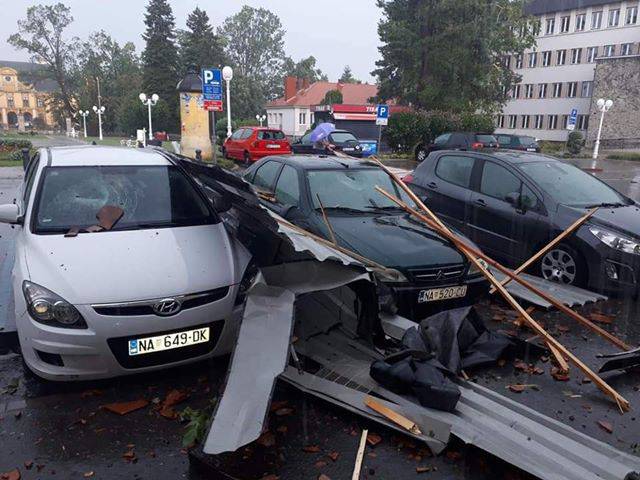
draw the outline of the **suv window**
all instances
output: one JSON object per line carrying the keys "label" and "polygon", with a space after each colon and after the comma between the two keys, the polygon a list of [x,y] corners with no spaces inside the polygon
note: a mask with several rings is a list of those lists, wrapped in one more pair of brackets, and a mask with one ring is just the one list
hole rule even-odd
{"label": "suv window", "polygon": [[257,137],[258,139],[263,140],[283,140],[285,137],[283,132],[282,131],[272,130],[269,130],[265,131],[259,131]]}
{"label": "suv window", "polygon": [[508,135],[500,135],[496,137],[498,142],[501,146],[503,145],[508,146],[506,145],[511,145],[512,138]]}
{"label": "suv window", "polygon": [[241,138],[245,131],[245,129],[239,129],[234,132],[231,137],[232,140],[237,140]]}
{"label": "suv window", "polygon": [[504,201],[507,195],[514,192],[519,193],[521,188],[521,183],[520,179],[503,167],[492,162],[487,161],[484,165],[481,179],[480,192],[484,194]]}
{"label": "suv window", "polygon": [[473,170],[474,160],[472,157],[462,156],[444,156],[439,159],[435,172],[437,176],[446,181],[465,188],[469,188],[472,171]]}
{"label": "suv window", "polygon": [[300,140],[301,143],[305,144],[309,144],[311,143],[310,136],[311,138],[311,133],[307,133],[309,134],[305,134]]}
{"label": "suv window", "polygon": [[252,129],[248,128],[249,129],[244,129],[244,133],[241,135],[240,139],[243,140],[248,138],[252,135],[253,131]]}
{"label": "suv window", "polygon": [[276,202],[282,205],[289,205],[298,206],[300,196],[298,175],[296,170],[292,166],[285,165],[278,179],[275,190],[275,194]]}
{"label": "suv window", "polygon": [[437,145],[444,145],[448,141],[451,136],[451,134],[449,133],[438,136],[434,141],[434,144]]}
{"label": "suv window", "polygon": [[264,190],[271,190],[273,186],[276,177],[280,169],[281,165],[280,163],[273,161],[269,161],[264,164],[257,169],[253,182],[254,185]]}
{"label": "suv window", "polygon": [[523,184],[522,187],[521,199],[522,205],[528,209],[536,209],[538,205],[538,199],[536,194],[525,184]]}

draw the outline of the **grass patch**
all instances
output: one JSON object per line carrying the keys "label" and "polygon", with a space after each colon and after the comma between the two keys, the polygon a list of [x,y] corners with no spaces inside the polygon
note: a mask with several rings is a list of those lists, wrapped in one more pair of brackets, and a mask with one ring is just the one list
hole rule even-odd
{"label": "grass patch", "polygon": [[0,133],[0,139],[5,140],[30,140],[37,139],[42,140],[48,138],[46,135],[40,134],[33,134],[25,133],[21,134],[15,133]]}
{"label": "grass patch", "polygon": [[633,152],[617,152],[611,153],[606,156],[607,159],[617,160],[621,160],[640,161],[640,152],[635,151]]}
{"label": "grass patch", "polygon": [[0,160],[0,168],[5,167],[11,167],[22,166],[22,161],[5,160],[1,159]]}

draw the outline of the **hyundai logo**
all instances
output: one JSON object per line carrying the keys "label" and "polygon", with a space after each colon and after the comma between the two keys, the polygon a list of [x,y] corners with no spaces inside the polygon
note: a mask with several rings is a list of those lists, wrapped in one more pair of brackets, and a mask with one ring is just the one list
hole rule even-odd
{"label": "hyundai logo", "polygon": [[175,314],[179,312],[181,308],[181,301],[171,298],[166,298],[153,305],[152,308],[155,314],[159,316],[170,316]]}

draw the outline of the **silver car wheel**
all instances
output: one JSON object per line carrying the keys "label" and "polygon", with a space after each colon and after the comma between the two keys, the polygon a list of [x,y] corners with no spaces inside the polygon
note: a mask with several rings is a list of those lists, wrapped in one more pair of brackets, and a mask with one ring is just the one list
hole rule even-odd
{"label": "silver car wheel", "polygon": [[577,268],[575,259],[566,251],[561,249],[554,249],[547,253],[543,258],[541,262],[541,270],[544,279],[554,281],[565,284],[573,284],[577,275]]}

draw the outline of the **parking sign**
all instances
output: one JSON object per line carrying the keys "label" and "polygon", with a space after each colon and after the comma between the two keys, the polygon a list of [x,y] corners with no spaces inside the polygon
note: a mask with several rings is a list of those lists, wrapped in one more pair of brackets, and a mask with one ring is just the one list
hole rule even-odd
{"label": "parking sign", "polygon": [[388,105],[384,104],[380,104],[376,106],[376,125],[380,125],[385,126],[388,124],[389,110]]}
{"label": "parking sign", "polygon": [[212,68],[206,68],[201,71],[203,97],[205,109],[211,111],[222,111],[222,75],[220,69]]}
{"label": "parking sign", "polygon": [[567,126],[567,130],[573,131],[575,129],[577,121],[577,109],[573,108],[571,112],[568,121]]}

